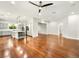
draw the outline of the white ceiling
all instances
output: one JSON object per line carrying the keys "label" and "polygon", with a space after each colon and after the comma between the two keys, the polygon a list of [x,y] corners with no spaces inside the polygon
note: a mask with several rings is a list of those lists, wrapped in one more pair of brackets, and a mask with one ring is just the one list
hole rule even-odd
{"label": "white ceiling", "polygon": [[[78,14],[79,12],[79,1],[76,1],[72,3],[73,2],[67,1],[43,1],[43,5],[44,4],[51,2],[55,4],[47,7],[44,7],[41,12],[40,18],[47,21],[57,21],[58,22],[62,20],[69,15],[71,15],[72,11],[73,12],[76,14]],[[34,17],[38,17],[38,7],[31,4],[27,1],[15,1],[15,4],[11,4],[11,1],[0,1],[0,14],[1,16],[6,15],[8,16],[6,17],[12,18],[13,16],[14,20],[17,16],[21,16],[21,18],[25,17],[25,21],[26,20],[30,19]],[[34,3],[39,4],[38,2],[40,1],[33,1]]]}

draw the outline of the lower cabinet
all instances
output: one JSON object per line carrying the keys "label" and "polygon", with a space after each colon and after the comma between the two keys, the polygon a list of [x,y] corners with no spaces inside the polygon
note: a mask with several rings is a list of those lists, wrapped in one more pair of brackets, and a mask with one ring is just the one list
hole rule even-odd
{"label": "lower cabinet", "polygon": [[13,35],[11,35],[17,39],[20,39],[25,37],[25,32],[13,32]]}

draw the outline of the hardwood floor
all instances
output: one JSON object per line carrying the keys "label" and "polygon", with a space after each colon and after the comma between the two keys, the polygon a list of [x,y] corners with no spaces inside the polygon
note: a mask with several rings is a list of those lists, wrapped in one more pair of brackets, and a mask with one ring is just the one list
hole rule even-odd
{"label": "hardwood floor", "polygon": [[[49,35],[39,34],[39,36],[34,38],[30,37],[27,37],[27,43],[26,41],[25,43],[26,40],[24,39],[19,39],[19,40],[12,38],[9,36],[4,37],[0,37],[0,57],[2,58],[6,57],[4,58],[8,57],[15,58],[21,58],[25,57],[32,58],[75,58],[73,57],[78,58],[79,56],[79,52],[78,54],[79,50],[79,41],[77,40],[73,40],[66,38],[62,37],[61,39],[64,39],[60,41],[62,42],[59,41],[59,37],[56,35]],[[9,47],[8,48],[7,41],[9,43]],[[11,43],[13,43],[13,47],[12,44]]]}

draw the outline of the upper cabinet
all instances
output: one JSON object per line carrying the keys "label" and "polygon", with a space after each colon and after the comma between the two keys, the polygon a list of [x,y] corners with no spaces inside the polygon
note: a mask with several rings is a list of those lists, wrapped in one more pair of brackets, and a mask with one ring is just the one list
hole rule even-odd
{"label": "upper cabinet", "polygon": [[0,22],[0,29],[8,29],[8,23]]}

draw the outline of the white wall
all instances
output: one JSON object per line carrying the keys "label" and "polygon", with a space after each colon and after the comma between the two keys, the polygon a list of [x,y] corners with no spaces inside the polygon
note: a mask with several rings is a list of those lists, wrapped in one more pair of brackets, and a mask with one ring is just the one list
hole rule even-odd
{"label": "white wall", "polygon": [[47,24],[42,23],[38,23],[38,32],[43,34],[47,34]]}
{"label": "white wall", "polygon": [[[61,21],[63,24],[62,28],[62,32],[63,36],[70,38],[77,39],[79,39],[79,15],[73,15],[69,16],[65,18]],[[58,29],[59,23],[57,22],[50,22],[52,23],[48,23],[47,26],[47,30],[48,34],[57,34],[58,36]]]}
{"label": "white wall", "polygon": [[28,33],[27,31],[28,35],[32,35],[32,31],[33,23],[33,19],[29,19],[27,22],[27,26],[29,26],[29,30]]}
{"label": "white wall", "polygon": [[33,38],[34,37],[38,36],[38,19],[37,18],[33,18],[33,22],[32,33]]}
{"label": "white wall", "polygon": [[72,38],[76,39],[74,38],[79,39],[79,15],[72,15],[68,17],[68,25],[67,23],[65,30],[66,28],[66,32],[64,32],[64,35],[68,37]]}
{"label": "white wall", "polygon": [[50,34],[58,34],[58,26],[56,22],[50,22],[52,23],[48,23],[47,26],[47,33]]}
{"label": "white wall", "polygon": [[37,18],[33,18],[29,20],[28,20],[27,24],[29,27],[28,35],[30,35],[34,37],[38,36],[38,19]]}

